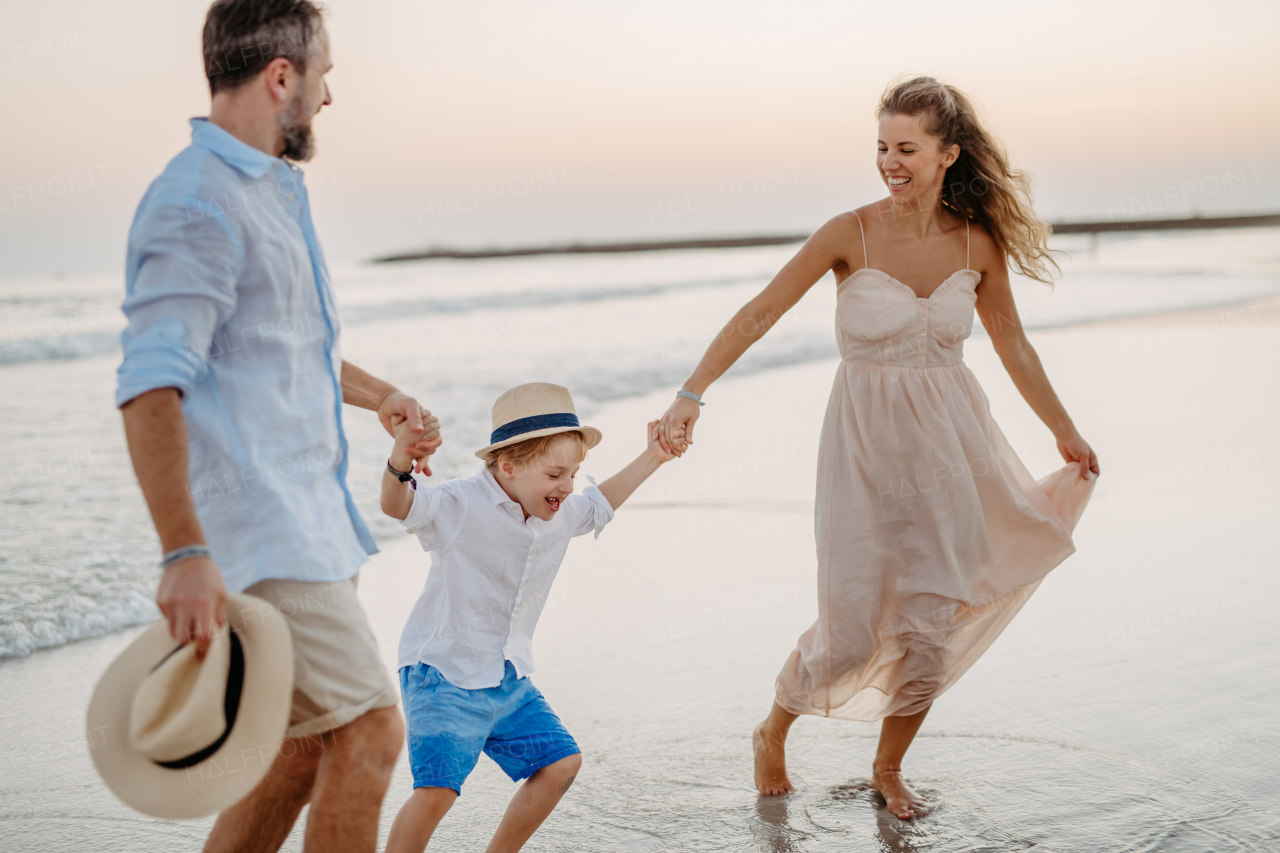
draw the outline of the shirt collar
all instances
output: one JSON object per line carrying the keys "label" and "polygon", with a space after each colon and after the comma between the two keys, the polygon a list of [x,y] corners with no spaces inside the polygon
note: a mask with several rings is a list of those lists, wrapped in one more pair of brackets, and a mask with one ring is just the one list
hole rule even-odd
{"label": "shirt collar", "polygon": [[519,503],[513,500],[502,488],[497,482],[491,470],[487,465],[482,465],[478,475],[478,480],[485,495],[493,505],[499,506],[505,503],[513,504],[519,509]]}
{"label": "shirt collar", "polygon": [[192,142],[216,155],[226,163],[254,179],[261,179],[278,163],[284,162],[245,143],[215,124],[202,117],[189,119],[192,130]]}
{"label": "shirt collar", "polygon": [[485,495],[494,506],[500,506],[507,505],[513,508],[515,517],[527,526],[537,528],[555,523],[557,517],[547,521],[531,515],[524,519],[524,511],[519,502],[512,499],[499,484],[488,465],[484,464],[476,476]]}

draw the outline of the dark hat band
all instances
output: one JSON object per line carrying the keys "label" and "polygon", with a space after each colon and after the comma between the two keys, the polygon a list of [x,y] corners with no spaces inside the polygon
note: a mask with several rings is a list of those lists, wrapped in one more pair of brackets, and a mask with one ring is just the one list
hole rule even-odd
{"label": "dark hat band", "polygon": [[562,427],[579,427],[580,423],[575,413],[554,413],[528,417],[515,420],[503,425],[491,433],[490,444],[495,444],[523,434],[543,429]]}
{"label": "dark hat band", "polygon": [[226,722],[226,727],[220,737],[208,746],[186,757],[169,762],[153,761],[157,765],[170,769],[183,769],[191,767],[205,760],[217,752],[227,740],[235,723],[242,693],[245,670],[244,657],[241,642],[234,629],[229,628],[230,646],[230,663],[224,700],[224,715]]}

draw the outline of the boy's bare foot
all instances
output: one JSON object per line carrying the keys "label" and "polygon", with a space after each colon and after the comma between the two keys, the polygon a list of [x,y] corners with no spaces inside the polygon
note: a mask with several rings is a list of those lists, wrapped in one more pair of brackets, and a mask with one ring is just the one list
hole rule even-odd
{"label": "boy's bare foot", "polygon": [[931,805],[907,784],[900,769],[873,767],[872,787],[885,799],[887,808],[891,813],[904,820],[923,815],[929,811]]}
{"label": "boy's bare foot", "polygon": [[770,732],[766,732],[764,723],[760,723],[753,732],[754,770],[754,780],[760,794],[768,796],[785,794],[794,790],[786,772],[785,761],[785,740]]}

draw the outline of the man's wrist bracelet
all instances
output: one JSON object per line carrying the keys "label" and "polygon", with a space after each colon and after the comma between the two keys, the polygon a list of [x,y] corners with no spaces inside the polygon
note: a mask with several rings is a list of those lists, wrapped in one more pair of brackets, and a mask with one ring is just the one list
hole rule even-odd
{"label": "man's wrist bracelet", "polygon": [[691,391],[685,390],[681,390],[677,392],[677,396],[686,398],[698,403],[700,407],[706,405],[702,401],[701,395]]}
{"label": "man's wrist bracelet", "polygon": [[164,554],[160,566],[162,569],[182,560],[192,557],[202,557],[211,558],[211,551],[206,545],[190,545],[170,551]]}
{"label": "man's wrist bracelet", "polygon": [[388,472],[397,477],[400,482],[408,482],[413,479],[412,466],[412,462],[409,471],[401,471],[393,467],[389,458],[387,464],[387,468]]}

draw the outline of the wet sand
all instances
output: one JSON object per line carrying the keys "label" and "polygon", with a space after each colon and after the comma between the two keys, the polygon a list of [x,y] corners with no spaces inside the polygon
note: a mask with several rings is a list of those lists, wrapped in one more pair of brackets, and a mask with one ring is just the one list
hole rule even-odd
{"label": "wet sand", "polygon": [[[1100,457],[1103,476],[1075,536],[1078,552],[1052,573],[1003,636],[931,712],[906,763],[909,778],[941,804],[930,817],[904,824],[878,807],[866,784],[878,725],[803,718],[793,728],[789,756],[796,794],[760,799],[751,785],[750,728],[768,711],[775,673],[815,614],[812,502],[817,437],[835,362],[820,362],[722,382],[709,392],[692,454],[663,468],[600,537],[573,543],[538,632],[535,681],[584,748],[585,765],[572,792],[526,849],[547,851],[826,850],[1264,851],[1280,848],[1280,622],[1275,618],[1280,464],[1273,438],[1280,433],[1280,299],[1230,307],[1038,332],[1031,337],[1059,394]],[[99,673],[136,630],[0,664],[0,834],[3,850],[166,850],[198,847],[211,822],[166,823],[132,813],[109,795],[92,770],[81,732],[84,707]],[[407,536],[386,545],[362,573],[361,594],[391,668],[400,627],[425,578],[427,558]],[[984,337],[968,343],[966,359],[984,384],[997,420],[1034,474],[1060,466],[1052,438],[1021,401]],[[515,787],[483,757],[432,849],[480,849]],[[593,420],[606,436],[583,472],[605,477],[640,450],[644,422],[666,407],[665,393],[615,404]],[[383,834],[412,786],[403,757],[384,808]],[[297,830],[284,849],[302,849]]]}

